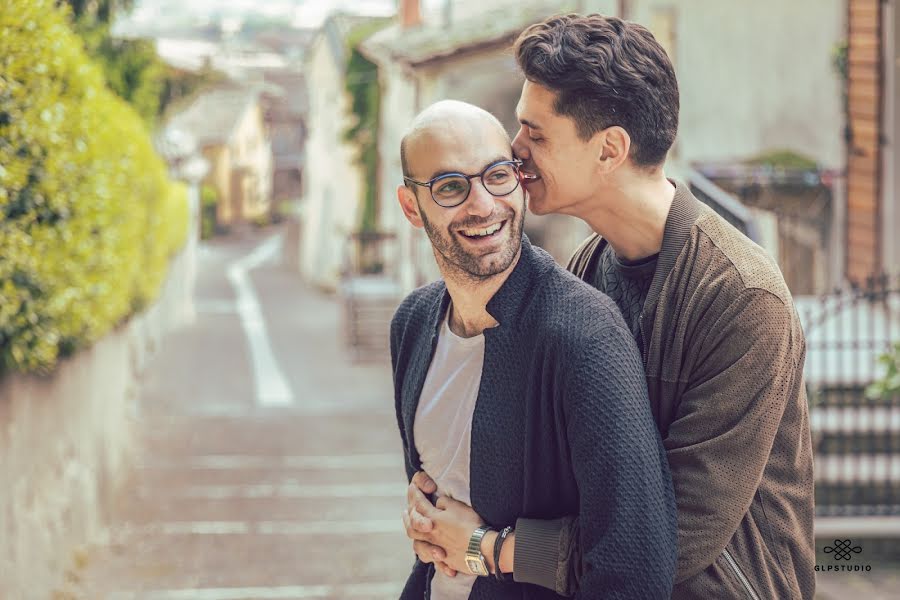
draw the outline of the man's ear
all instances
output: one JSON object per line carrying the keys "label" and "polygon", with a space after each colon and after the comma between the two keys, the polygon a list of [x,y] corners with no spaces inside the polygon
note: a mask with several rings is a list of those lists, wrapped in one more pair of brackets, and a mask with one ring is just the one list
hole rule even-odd
{"label": "man's ear", "polygon": [[423,228],[424,224],[421,216],[419,212],[419,206],[415,195],[406,185],[400,185],[397,190],[398,200],[402,210],[407,219],[414,227]]}
{"label": "man's ear", "polygon": [[598,170],[602,173],[607,174],[612,172],[620,166],[626,160],[629,155],[631,143],[630,137],[626,130],[618,126],[613,126],[596,133],[597,153],[597,162]]}

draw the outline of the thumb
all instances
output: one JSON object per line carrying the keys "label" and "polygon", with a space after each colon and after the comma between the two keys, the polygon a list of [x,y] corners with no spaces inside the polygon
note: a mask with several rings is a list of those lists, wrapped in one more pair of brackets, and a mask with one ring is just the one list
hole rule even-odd
{"label": "thumb", "polygon": [[423,471],[419,471],[413,476],[412,481],[424,494],[434,494],[437,490],[437,484]]}

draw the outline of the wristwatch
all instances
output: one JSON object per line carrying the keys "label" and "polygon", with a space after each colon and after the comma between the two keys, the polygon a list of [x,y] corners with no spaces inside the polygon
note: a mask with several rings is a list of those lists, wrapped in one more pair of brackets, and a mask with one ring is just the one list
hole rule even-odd
{"label": "wristwatch", "polygon": [[481,551],[481,542],[486,533],[492,529],[486,526],[481,526],[476,529],[470,538],[465,558],[467,566],[472,574],[480,576],[487,576],[490,574],[484,556]]}

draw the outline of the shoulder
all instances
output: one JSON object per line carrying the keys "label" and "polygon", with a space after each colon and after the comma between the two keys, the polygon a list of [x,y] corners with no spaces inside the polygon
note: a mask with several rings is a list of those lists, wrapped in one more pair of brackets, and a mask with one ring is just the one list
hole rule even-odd
{"label": "shoulder", "polygon": [[533,319],[537,328],[541,330],[546,340],[574,349],[599,338],[609,328],[620,329],[628,333],[627,327],[616,304],[608,296],[564,269],[555,263],[546,265],[540,284],[532,303]]}
{"label": "shoulder", "polygon": [[759,298],[771,295],[787,308],[792,306],[791,296],[777,263],[765,250],[740,232],[712,210],[704,206],[692,231],[693,255],[691,259],[696,265],[705,265],[705,271],[698,272],[711,279],[717,277],[727,281],[727,285],[719,286],[713,291],[717,294],[725,293],[737,298]]}
{"label": "shoulder", "polygon": [[791,294],[776,262],[768,253],[707,207],[703,207],[693,230],[688,252],[681,259],[682,271],[685,275],[678,287],[684,295],[684,302],[677,305],[688,307],[698,332],[707,337],[701,339],[729,339],[734,347],[748,347],[753,344],[764,347],[797,341],[797,348],[803,347],[803,336]]}
{"label": "shoulder", "polygon": [[392,318],[391,327],[392,333],[398,328],[403,328],[410,323],[417,322],[422,322],[436,303],[440,302],[446,290],[446,285],[441,279],[414,290],[406,296],[395,311]]}
{"label": "shoulder", "polygon": [[602,242],[602,238],[599,234],[594,233],[583,241],[571,256],[567,264],[566,269],[574,274],[578,277],[583,279],[589,266],[594,258]]}

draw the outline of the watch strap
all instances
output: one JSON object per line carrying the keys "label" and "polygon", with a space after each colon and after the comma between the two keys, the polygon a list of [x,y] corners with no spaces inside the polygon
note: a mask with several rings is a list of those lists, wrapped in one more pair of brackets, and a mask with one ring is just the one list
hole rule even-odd
{"label": "watch strap", "polygon": [[491,530],[489,526],[479,526],[471,535],[466,553],[467,561],[468,565],[470,560],[477,563],[483,572],[479,574],[478,570],[469,568],[474,574],[483,576],[491,574],[487,570],[486,564],[481,549],[482,540],[487,532]]}

